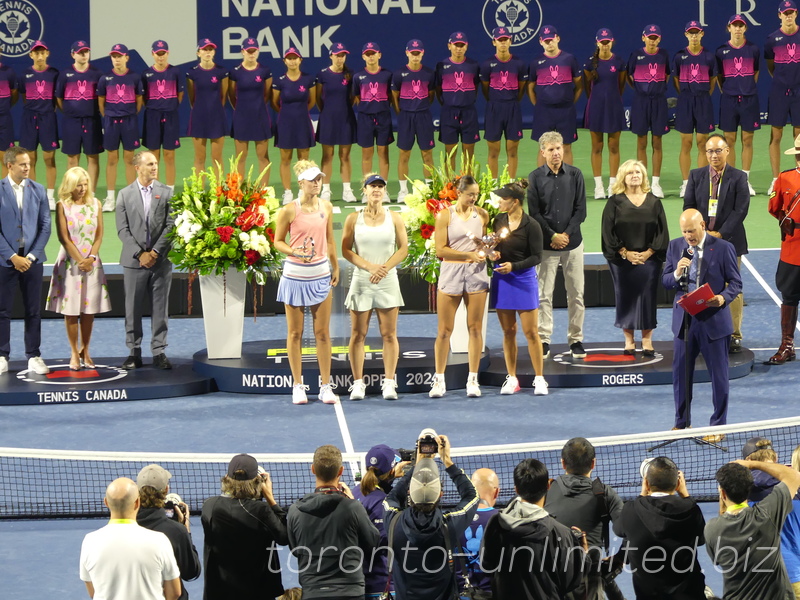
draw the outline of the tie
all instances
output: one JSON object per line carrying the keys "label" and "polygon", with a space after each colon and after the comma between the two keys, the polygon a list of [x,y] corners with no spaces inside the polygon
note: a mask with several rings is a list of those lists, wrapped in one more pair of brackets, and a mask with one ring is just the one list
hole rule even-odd
{"label": "tie", "polygon": [[[711,199],[718,199],[719,190],[719,186],[721,177],[720,173],[714,170],[712,176],[712,190]],[[709,217],[708,229],[712,231],[716,231],[715,226],[716,217],[714,216]]]}
{"label": "tie", "polygon": [[141,188],[143,196],[143,202],[145,214],[146,236],[146,241],[147,249],[150,250],[151,248],[151,237],[149,225],[149,216],[151,201],[151,186],[146,186]]}
{"label": "tie", "polygon": [[688,287],[688,291],[691,292],[697,289],[698,264],[699,250],[695,247],[695,251],[692,257],[691,262],[689,270]]}

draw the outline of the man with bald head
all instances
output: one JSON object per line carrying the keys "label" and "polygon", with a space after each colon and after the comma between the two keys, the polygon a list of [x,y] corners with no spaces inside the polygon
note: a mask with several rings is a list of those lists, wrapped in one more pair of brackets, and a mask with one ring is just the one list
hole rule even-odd
{"label": "man with bald head", "polygon": [[108,486],[104,501],[110,512],[110,520],[106,526],[85,536],[81,549],[80,564],[80,577],[85,583],[90,598],[96,597],[111,600],[134,598],[138,600],[176,600],[181,593],[180,574],[169,540],[164,534],[146,529],[137,524],[136,515],[140,506],[138,486],[130,478],[118,478]]}
{"label": "man with bald head", "polygon": [[[494,507],[499,495],[500,489],[499,479],[496,473],[488,468],[479,468],[471,475],[471,480],[479,496],[479,503],[477,512],[468,525],[461,537],[461,544],[464,551],[464,560],[469,580],[469,586],[473,589],[471,598],[475,600],[487,600],[492,598],[490,576],[482,571],[480,561],[480,548],[486,526],[491,516],[498,512]],[[459,587],[464,597],[466,583],[465,579],[459,576]]]}
{"label": "man with bald head", "polygon": [[[724,425],[726,421],[729,391],[728,368],[728,349],[733,326],[729,305],[741,291],[742,283],[736,259],[736,250],[732,244],[720,238],[707,234],[702,214],[695,209],[687,209],[680,216],[681,237],[670,241],[662,281],[665,288],[676,290],[673,306],[672,330],[674,335],[673,386],[675,409],[674,429],[684,429],[692,424],[686,405],[691,403],[694,366],[698,354],[702,354],[711,378],[714,410],[709,425]],[[692,292],[707,283],[714,296],[706,302],[703,310],[685,320],[685,312],[678,302],[684,294]],[[724,435],[708,435],[703,440],[715,443],[722,441]],[[687,380],[686,359],[689,365],[689,376]]]}

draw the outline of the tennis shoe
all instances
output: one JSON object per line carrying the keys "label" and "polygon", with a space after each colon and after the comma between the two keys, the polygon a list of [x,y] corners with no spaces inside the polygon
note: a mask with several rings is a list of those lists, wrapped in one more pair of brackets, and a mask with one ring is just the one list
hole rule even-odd
{"label": "tennis shoe", "polygon": [[28,360],[28,369],[32,371],[38,375],[45,375],[50,373],[50,370],[44,362],[42,358],[37,356],[38,357],[33,357]]}
{"label": "tennis shoe", "polygon": [[748,179],[748,188],[749,194],[751,197],[756,196],[756,192],[754,188]]}
{"label": "tennis shoe", "polygon": [[0,356],[0,374],[5,373],[8,371],[8,361],[6,357],[4,357]]}
{"label": "tennis shoe", "polygon": [[326,190],[323,190],[320,194],[320,198],[323,200],[330,202],[331,200],[331,193],[330,189]]}
{"label": "tennis shoe", "polygon": [[481,392],[480,387],[476,379],[469,379],[466,384],[467,397],[481,397]]}
{"label": "tennis shoe", "polygon": [[607,190],[607,197],[609,197],[609,198],[613,195],[612,190],[613,184],[609,183]]}
{"label": "tennis shoe", "polygon": [[651,183],[651,190],[652,194],[658,198],[664,198],[664,193],[660,185],[660,184],[655,183]]}
{"label": "tennis shoe", "polygon": [[396,202],[399,204],[404,203],[404,200],[408,193],[406,190],[400,190],[397,195]]}
{"label": "tennis shoe", "polygon": [[544,395],[548,395],[548,385],[543,376],[536,376],[533,383],[534,387],[534,395],[539,396]]}
{"label": "tennis shoe", "polygon": [[430,398],[439,398],[443,397],[446,391],[446,387],[444,379],[434,379],[429,395]]}
{"label": "tennis shoe", "polygon": [[344,202],[351,203],[358,202],[358,200],[350,187],[346,187],[343,191],[343,198]]}
{"label": "tennis shoe", "polygon": [[683,182],[680,187],[679,194],[679,198],[684,198],[686,192],[687,184],[686,182]]}
{"label": "tennis shoe", "polygon": [[306,392],[309,388],[309,386],[302,384],[294,384],[292,392],[292,403],[298,405],[307,404],[308,401],[307,397]]}
{"label": "tennis shoe", "polygon": [[293,194],[291,190],[285,190],[283,195],[283,199],[282,201],[283,205],[286,205],[291,203],[294,199]]}
{"label": "tennis shoe", "polygon": [[107,197],[103,202],[102,208],[102,212],[115,212],[115,199],[113,198]]}
{"label": "tennis shoe", "polygon": [[391,199],[387,190],[386,192],[385,190],[384,195],[382,201],[382,203],[391,203]]}
{"label": "tennis shoe", "polygon": [[509,375],[507,375],[506,379],[501,389],[501,395],[510,395],[520,391],[520,387],[519,382],[517,377]]}
{"label": "tennis shoe", "polygon": [[543,359],[548,359],[550,356],[550,344],[546,342],[542,342],[542,349]]}
{"label": "tennis shoe", "polygon": [[594,199],[598,200],[606,198],[605,194],[605,190],[602,183],[595,185],[594,195]]}
{"label": "tennis shoe", "polygon": [[385,378],[381,385],[383,398],[387,400],[398,400],[397,387],[397,382],[393,379]]}
{"label": "tennis shoe", "polygon": [[335,404],[339,402],[339,396],[333,393],[333,388],[336,387],[332,384],[328,384],[320,387],[318,398],[321,401],[326,404]]}
{"label": "tennis shoe", "polygon": [[572,357],[578,359],[583,359],[587,355],[582,343],[579,341],[570,345],[570,349]]}
{"label": "tennis shoe", "polygon": [[357,379],[353,384],[348,390],[350,393],[350,401],[363,400],[366,392],[366,387],[362,379]]}

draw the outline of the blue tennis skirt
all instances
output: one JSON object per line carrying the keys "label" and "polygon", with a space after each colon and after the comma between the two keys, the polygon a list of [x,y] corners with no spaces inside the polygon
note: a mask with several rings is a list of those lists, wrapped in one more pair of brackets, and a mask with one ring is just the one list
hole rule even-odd
{"label": "blue tennis skirt", "polygon": [[517,310],[517,311],[538,309],[539,305],[538,280],[535,267],[518,271],[513,271],[507,274],[503,274],[493,271],[490,295],[490,308],[506,310]]}

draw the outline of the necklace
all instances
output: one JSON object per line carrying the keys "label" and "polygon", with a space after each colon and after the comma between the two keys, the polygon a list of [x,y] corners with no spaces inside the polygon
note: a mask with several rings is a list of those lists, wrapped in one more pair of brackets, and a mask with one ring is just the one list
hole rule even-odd
{"label": "necklace", "polygon": [[313,205],[309,202],[305,202],[301,203],[301,210],[306,213],[310,214],[319,211],[319,201],[316,197],[312,197],[317,200]]}

